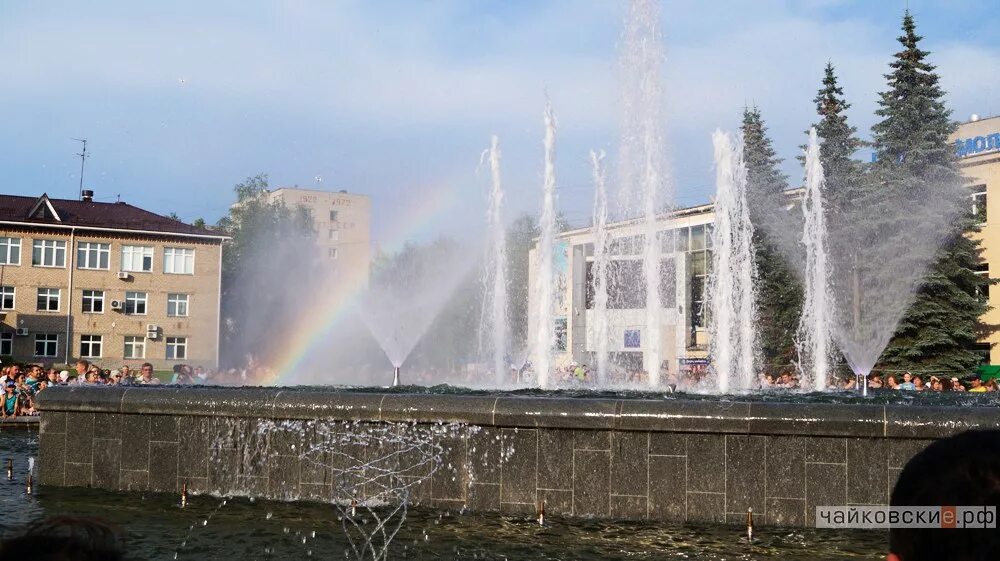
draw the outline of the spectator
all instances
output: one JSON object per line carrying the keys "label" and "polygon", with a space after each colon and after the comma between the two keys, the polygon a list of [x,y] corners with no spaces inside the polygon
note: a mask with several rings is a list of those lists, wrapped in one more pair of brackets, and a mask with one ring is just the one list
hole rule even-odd
{"label": "spectator", "polygon": [[78,359],[75,364],[75,369],[78,377],[84,377],[88,371],[90,367],[90,362],[84,359]]}
{"label": "spectator", "polygon": [[896,376],[889,374],[886,379],[886,386],[888,389],[897,390],[899,389],[899,385]]}
{"label": "spectator", "polygon": [[146,362],[141,367],[140,372],[140,376],[136,383],[143,385],[158,385],[161,383],[159,379],[153,376],[153,367],[151,363]]}
{"label": "spectator", "polygon": [[967,390],[970,392],[981,393],[987,391],[986,387],[983,386],[981,378],[977,375],[974,375],[969,379],[971,387]]}
{"label": "spectator", "polygon": [[100,521],[81,518],[55,517],[34,524],[21,536],[3,541],[0,545],[0,561],[120,561],[125,559],[125,545],[122,533],[116,529]]}
{"label": "spectator", "polygon": [[921,376],[918,375],[913,377],[914,390],[919,391],[926,391],[927,388],[923,381]]}
{"label": "spectator", "polygon": [[20,413],[20,402],[19,397],[16,392],[16,386],[15,382],[8,380],[4,385],[4,393],[2,397],[2,403],[0,403],[0,417],[5,418],[12,418],[17,417]]}
{"label": "spectator", "polygon": [[[900,474],[890,499],[890,506],[937,506],[941,505],[972,506],[1000,506],[1000,431],[995,430],[969,431],[931,443],[926,449],[912,457]],[[889,533],[890,543],[887,561],[982,561],[1000,559],[1000,533],[996,529],[892,528]]]}
{"label": "spectator", "polygon": [[899,384],[898,389],[901,390],[907,390],[912,391],[916,389],[915,385],[913,381],[913,375],[909,372],[905,372],[903,376],[903,382]]}

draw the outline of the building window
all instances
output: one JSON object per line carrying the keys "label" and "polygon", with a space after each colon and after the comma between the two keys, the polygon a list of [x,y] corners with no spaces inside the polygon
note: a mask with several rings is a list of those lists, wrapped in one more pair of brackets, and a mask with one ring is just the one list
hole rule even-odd
{"label": "building window", "polygon": [[103,313],[104,309],[104,291],[98,290],[82,290],[82,312],[87,313]]}
{"label": "building window", "polygon": [[166,360],[186,360],[186,356],[187,338],[183,337],[166,337]]}
{"label": "building window", "polygon": [[189,294],[168,294],[167,305],[167,316],[187,317],[188,313]]}
{"label": "building window", "polygon": [[122,247],[122,258],[121,265],[122,271],[131,272],[151,272],[153,268],[153,247],[149,246],[140,246],[126,245]]}
{"label": "building window", "polygon": [[13,310],[15,307],[15,287],[11,286],[0,286],[0,309],[7,310]]}
{"label": "building window", "polygon": [[124,359],[145,359],[145,338],[141,336],[124,336]]}
{"label": "building window", "polygon": [[338,241],[339,239],[339,230],[334,229],[330,229],[329,232],[329,239],[333,241]]}
{"label": "building window", "polygon": [[972,186],[972,213],[977,222],[985,223],[987,219],[987,193],[985,184]]}
{"label": "building window", "polygon": [[981,301],[988,302],[989,298],[989,263],[980,263],[976,268],[975,274],[981,278],[981,284],[976,287],[976,295]]}
{"label": "building window", "polygon": [[147,306],[147,293],[143,292],[126,292],[124,311],[125,314],[145,315]]}
{"label": "building window", "polygon": [[58,334],[46,334],[40,333],[35,335],[34,341],[35,343],[34,355],[38,357],[56,357],[58,354]]}
{"label": "building window", "polygon": [[60,308],[60,289],[56,288],[38,288],[37,297],[37,311],[44,311],[57,312]]}
{"label": "building window", "polygon": [[329,248],[328,251],[328,255],[330,259],[334,260],[338,259],[339,253],[338,248]]}
{"label": "building window", "polygon": [[84,358],[100,358],[102,355],[102,347],[103,337],[100,335],[81,335],[80,356]]}
{"label": "building window", "polygon": [[566,351],[568,347],[568,322],[566,318],[556,318],[554,325],[554,333],[555,337],[553,349],[557,351]]}
{"label": "building window", "polygon": [[110,244],[103,243],[83,242],[79,242],[77,252],[77,267],[81,269],[96,269],[105,270],[109,269],[110,253]]}
{"label": "building window", "polygon": [[66,249],[66,242],[55,240],[34,240],[33,244],[32,261],[32,266],[45,267],[65,267]]}
{"label": "building window", "polygon": [[171,248],[169,247],[164,249],[164,273],[171,274],[194,274],[194,260],[195,250],[187,248]]}
{"label": "building window", "polygon": [[641,335],[640,330],[624,330],[624,348],[640,348],[641,344]]}
{"label": "building window", "polygon": [[20,265],[21,238],[7,237],[0,237],[0,265]]}
{"label": "building window", "polygon": [[329,218],[330,222],[338,222],[339,212],[340,211],[334,210],[330,210],[329,213]]}
{"label": "building window", "polygon": [[0,356],[8,357],[13,355],[13,344],[14,334],[9,332],[0,334]]}

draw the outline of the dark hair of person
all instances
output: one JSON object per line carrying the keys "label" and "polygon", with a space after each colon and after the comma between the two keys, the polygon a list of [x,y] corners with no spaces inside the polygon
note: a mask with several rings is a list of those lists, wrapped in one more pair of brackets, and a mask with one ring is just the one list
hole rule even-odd
{"label": "dark hair of person", "polygon": [[[910,459],[900,474],[891,496],[890,506],[997,506],[1000,502],[1000,430],[974,430],[936,441]],[[982,529],[956,528],[950,529],[892,528],[890,532],[890,551],[904,561],[983,561],[1000,559],[1000,532],[997,528]]]}
{"label": "dark hair of person", "polygon": [[82,518],[61,516],[49,518],[33,523],[23,535],[0,542],[0,561],[23,561],[29,559],[35,561],[119,561],[125,559],[124,539],[118,529],[98,519]]}

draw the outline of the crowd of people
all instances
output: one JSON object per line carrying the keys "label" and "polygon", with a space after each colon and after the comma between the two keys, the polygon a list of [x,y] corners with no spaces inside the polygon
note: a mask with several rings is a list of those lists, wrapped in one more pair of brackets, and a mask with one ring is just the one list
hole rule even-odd
{"label": "crowd of people", "polygon": [[0,403],[0,419],[4,419],[36,414],[35,397],[47,387],[81,385],[95,386],[176,384],[183,385],[205,384],[212,385],[238,385],[266,383],[266,373],[256,370],[215,370],[183,364],[174,365],[172,373],[155,373],[153,364],[146,362],[136,367],[126,364],[114,369],[103,368],[82,358],[62,371],[51,365],[45,366],[38,364],[11,364],[0,367],[0,387],[3,391],[3,397]]}
{"label": "crowd of people", "polygon": [[[939,375],[924,375],[908,372],[884,374],[874,373],[867,377],[867,385],[870,390],[884,389],[904,391],[953,392],[962,392],[981,393],[999,391],[1000,387],[996,379],[984,380],[977,374],[963,377]],[[795,389],[799,387],[799,379],[795,373],[786,372],[778,376],[767,374],[760,377],[762,388],[782,388]],[[830,390],[858,390],[859,377],[850,377],[842,380],[832,380],[829,386]]]}

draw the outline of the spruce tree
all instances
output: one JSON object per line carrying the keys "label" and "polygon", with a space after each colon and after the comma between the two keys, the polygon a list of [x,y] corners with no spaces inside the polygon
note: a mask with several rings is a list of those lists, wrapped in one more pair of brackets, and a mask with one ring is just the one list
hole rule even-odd
{"label": "spruce tree", "polygon": [[845,99],[843,89],[839,84],[832,63],[828,62],[824,70],[822,85],[814,99],[820,121],[813,125],[820,139],[820,158],[823,168],[825,180],[824,197],[828,214],[835,215],[842,213],[849,202],[857,197],[864,188],[862,177],[862,164],[852,157],[863,146],[863,142],[857,137],[857,129],[848,123],[846,112],[851,106]]}
{"label": "spruce tree", "polygon": [[[844,251],[844,247],[855,248],[863,247],[866,232],[856,226],[850,216],[855,204],[864,198],[871,185],[864,173],[865,165],[854,159],[854,155],[864,144],[857,136],[857,129],[848,123],[846,112],[851,106],[846,100],[832,64],[828,62],[824,70],[822,85],[814,99],[819,121],[813,125],[820,139],[820,159],[823,167],[825,183],[823,193],[827,232],[827,247],[830,269],[836,273],[830,280],[830,288],[836,290],[849,290],[839,284],[851,281],[844,273],[856,266],[857,251]],[[845,361],[838,360],[842,375],[850,372]]]}
{"label": "spruce tree", "polygon": [[774,231],[768,222],[773,220],[772,211],[782,207],[784,192],[788,187],[787,177],[780,170],[781,159],[776,155],[758,107],[744,109],[742,128],[743,140],[743,156],[747,171],[748,191],[752,221],[754,225],[754,246],[757,269],[757,281],[759,341],[763,362],[772,371],[779,371],[791,364],[795,357],[795,336],[801,311],[802,297],[801,286],[778,249]]}
{"label": "spruce tree", "polygon": [[[926,61],[929,52],[918,48],[921,37],[916,34],[913,18],[907,10],[903,19],[902,34],[898,39],[903,47],[895,56],[888,75],[888,89],[881,93],[877,115],[882,118],[872,129],[877,158],[874,171],[881,185],[905,189],[912,195],[922,189],[965,189],[954,151],[947,138],[955,131],[934,66]],[[979,242],[969,235],[978,230],[972,216],[967,214],[958,220],[910,306],[898,326],[895,334],[882,356],[880,365],[885,368],[948,372],[958,374],[967,373],[977,366],[980,357],[973,351],[981,316],[987,309],[987,304],[977,297],[977,292],[990,282],[974,273],[979,262]],[[967,192],[956,193],[955,198],[968,196]]]}

